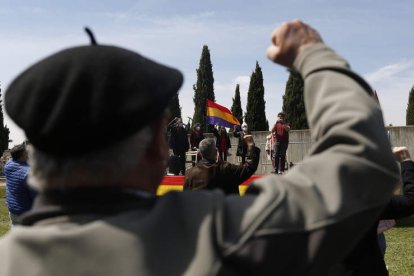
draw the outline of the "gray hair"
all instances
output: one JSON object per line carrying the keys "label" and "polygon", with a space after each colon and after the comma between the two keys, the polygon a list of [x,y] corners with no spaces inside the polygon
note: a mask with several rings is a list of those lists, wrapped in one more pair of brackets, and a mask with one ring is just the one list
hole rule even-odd
{"label": "gray hair", "polygon": [[96,151],[69,157],[60,157],[51,155],[43,152],[32,147],[29,152],[29,161],[31,168],[28,181],[30,185],[39,190],[43,190],[47,188],[52,188],[50,184],[52,183],[53,188],[61,188],[61,189],[80,186],[81,183],[89,186],[102,186],[115,185],[121,183],[128,172],[140,162],[154,135],[152,124],[146,127],[135,134],[109,147]]}
{"label": "gray hair", "polygon": [[207,139],[203,139],[199,144],[199,150],[202,156],[206,159],[211,161],[213,160],[215,161],[217,157],[216,143],[214,139],[210,138],[205,138]]}

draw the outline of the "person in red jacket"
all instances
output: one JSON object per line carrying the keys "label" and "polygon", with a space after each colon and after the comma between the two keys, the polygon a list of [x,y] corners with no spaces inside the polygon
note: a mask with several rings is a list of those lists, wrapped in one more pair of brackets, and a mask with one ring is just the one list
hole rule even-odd
{"label": "person in red jacket", "polygon": [[272,133],[275,133],[276,141],[274,151],[275,156],[274,160],[275,166],[275,173],[282,174],[284,173],[286,160],[286,152],[288,147],[289,141],[289,134],[290,126],[285,121],[285,114],[281,111],[278,115],[278,119],[272,129]]}
{"label": "person in red jacket", "polygon": [[227,161],[228,151],[231,147],[230,139],[225,128],[225,127],[217,125],[216,125],[214,129],[213,128],[213,133],[216,138],[216,146],[218,150],[220,160]]}

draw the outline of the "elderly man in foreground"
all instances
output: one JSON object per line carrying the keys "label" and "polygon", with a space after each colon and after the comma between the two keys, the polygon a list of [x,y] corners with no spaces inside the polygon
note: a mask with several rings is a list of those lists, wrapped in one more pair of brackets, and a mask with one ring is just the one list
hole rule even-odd
{"label": "elderly man in foreground", "polygon": [[305,82],[305,102],[314,145],[308,157],[285,176],[268,176],[251,185],[251,193],[243,197],[224,195],[222,191],[176,192],[157,198],[155,193],[164,173],[168,154],[165,132],[168,116],[164,113],[169,100],[182,85],[182,75],[177,71],[154,62],[123,48],[97,45],[71,48],[48,57],[23,72],[10,86],[5,97],[6,110],[14,121],[24,129],[33,146],[31,183],[41,191],[31,212],[23,217],[21,224],[0,240],[0,275],[288,275],[325,275],[332,265],[342,260],[368,228],[373,224],[390,195],[398,176],[398,170],[385,131],[381,112],[377,104],[369,95],[369,86],[349,69],[347,62],[324,44],[316,31],[299,20],[282,25],[274,31],[268,55],[272,61],[300,72]]}

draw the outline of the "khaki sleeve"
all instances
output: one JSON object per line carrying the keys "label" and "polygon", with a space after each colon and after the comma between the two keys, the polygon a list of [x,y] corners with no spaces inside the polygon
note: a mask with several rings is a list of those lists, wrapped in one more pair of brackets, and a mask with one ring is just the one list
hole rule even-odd
{"label": "khaki sleeve", "polygon": [[[234,231],[225,231],[222,240],[233,245],[226,248],[226,254],[234,254],[238,249],[255,239],[265,239],[282,235],[288,245],[290,236],[306,233],[300,244],[294,245],[300,248],[306,248],[310,267],[318,267],[327,262],[336,260],[345,254],[365,231],[374,223],[381,209],[389,199],[393,188],[398,178],[398,171],[385,130],[381,111],[378,105],[368,94],[361,85],[348,75],[335,71],[326,70],[316,71],[320,68],[334,67],[348,69],[347,62],[325,45],[321,43],[305,48],[295,62],[295,68],[302,76],[306,76],[304,93],[307,116],[312,133],[313,145],[309,155],[304,159],[302,164],[296,166],[284,176],[268,176],[252,184],[251,188],[257,195],[248,196],[235,208],[234,199],[228,200],[224,209],[226,219],[232,217],[230,226],[223,223],[223,227],[229,227]],[[240,232],[234,230],[234,224],[239,225]]]}

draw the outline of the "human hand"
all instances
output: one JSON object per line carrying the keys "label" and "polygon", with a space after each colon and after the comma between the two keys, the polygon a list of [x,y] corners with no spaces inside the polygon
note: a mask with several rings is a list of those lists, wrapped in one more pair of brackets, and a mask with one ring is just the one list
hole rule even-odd
{"label": "human hand", "polygon": [[410,154],[407,148],[408,147],[395,147],[392,149],[395,157],[396,157],[397,161],[401,162],[411,160]]}
{"label": "human hand", "polygon": [[267,57],[274,62],[287,67],[292,67],[295,59],[304,48],[311,45],[315,43],[322,42],[322,40],[318,32],[315,29],[297,19],[290,22],[286,22],[272,32],[271,38],[272,44],[267,50]]}

